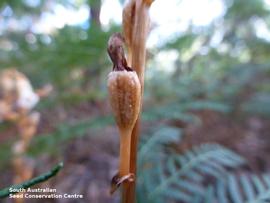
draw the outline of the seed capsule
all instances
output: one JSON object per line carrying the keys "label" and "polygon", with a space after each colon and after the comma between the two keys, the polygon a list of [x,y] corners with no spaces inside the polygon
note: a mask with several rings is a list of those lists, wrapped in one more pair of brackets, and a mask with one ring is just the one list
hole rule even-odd
{"label": "seed capsule", "polygon": [[135,71],[125,71],[114,71],[109,74],[108,79],[108,84],[109,98],[114,115],[117,124],[119,129],[120,135],[120,153],[119,172],[119,176],[122,177],[129,174],[130,158],[131,136],[132,130],[138,117],[140,109],[141,91],[141,86],[137,75]]}
{"label": "seed capsule", "polygon": [[124,43],[122,35],[118,33],[112,35],[108,43],[108,52],[111,59],[113,63],[113,71],[108,75],[108,79],[107,83],[110,102],[117,125],[119,129],[120,137],[120,151],[119,174],[119,178],[129,175],[130,161],[131,134],[134,126],[139,114],[141,103],[141,85],[138,77],[135,71],[131,68],[127,66],[126,58],[125,58],[123,45]]}
{"label": "seed capsule", "polygon": [[140,108],[141,86],[137,75],[135,71],[114,71],[109,74],[108,79],[108,83],[109,97],[111,105],[117,124],[120,129],[128,129],[133,128],[138,116]]}

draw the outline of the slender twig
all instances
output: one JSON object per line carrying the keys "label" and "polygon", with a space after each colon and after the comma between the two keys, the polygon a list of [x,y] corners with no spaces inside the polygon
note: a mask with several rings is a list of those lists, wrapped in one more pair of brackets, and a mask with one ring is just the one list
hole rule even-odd
{"label": "slender twig", "polygon": [[[144,79],[144,75],[146,54],[146,41],[148,32],[149,22],[149,8],[153,0],[130,0],[126,6],[123,12],[123,27],[125,39],[128,47],[128,62],[131,67],[136,71],[140,81],[142,90],[141,92],[143,96]],[[137,155],[137,146],[139,135],[139,130],[140,116],[139,116],[133,129],[131,139],[130,164],[130,173],[134,174],[136,179]],[[123,185],[122,202],[125,203],[135,203],[135,196],[136,181],[128,182]]]}
{"label": "slender twig", "polygon": [[[10,193],[11,194],[15,194],[16,189],[26,189],[34,185],[38,184],[47,180],[56,175],[63,167],[63,162],[60,162],[55,166],[48,172],[41,175],[30,180],[17,185],[13,185],[9,187],[5,188],[1,190],[0,191],[0,198],[8,197]],[[11,191],[10,188],[15,189]]]}

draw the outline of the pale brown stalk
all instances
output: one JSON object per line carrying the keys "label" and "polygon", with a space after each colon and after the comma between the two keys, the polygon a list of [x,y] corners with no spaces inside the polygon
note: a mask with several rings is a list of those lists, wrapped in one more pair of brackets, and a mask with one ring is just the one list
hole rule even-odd
{"label": "pale brown stalk", "polygon": [[[143,96],[144,78],[145,65],[146,55],[146,41],[149,28],[149,9],[151,4],[154,0],[130,0],[124,9],[123,14],[123,29],[125,41],[128,47],[128,65],[133,68],[136,72],[139,78],[141,85],[141,92]],[[130,172],[136,176],[137,158],[137,146],[139,134],[139,126],[140,116],[139,116],[132,131],[131,140],[130,163]],[[135,196],[136,178],[135,181],[124,184],[122,198],[122,203],[136,203]]]}
{"label": "pale brown stalk", "polygon": [[119,177],[122,177],[129,174],[130,160],[130,154],[131,136],[131,131],[121,131],[120,134],[120,152],[119,169]]}

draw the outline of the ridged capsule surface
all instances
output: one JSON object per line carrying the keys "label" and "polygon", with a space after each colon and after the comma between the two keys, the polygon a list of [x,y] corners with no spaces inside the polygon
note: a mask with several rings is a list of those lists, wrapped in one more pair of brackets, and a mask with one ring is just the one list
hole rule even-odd
{"label": "ridged capsule surface", "polygon": [[107,82],[108,87],[109,97],[111,105],[118,127],[122,130],[127,130],[132,129],[137,119],[140,110],[141,86],[137,75],[135,71],[112,71],[108,76],[108,84]]}

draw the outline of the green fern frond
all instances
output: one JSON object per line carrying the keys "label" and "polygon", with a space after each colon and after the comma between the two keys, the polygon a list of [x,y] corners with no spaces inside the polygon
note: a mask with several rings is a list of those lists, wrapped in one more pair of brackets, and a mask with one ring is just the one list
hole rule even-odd
{"label": "green fern frond", "polygon": [[154,132],[152,136],[145,141],[142,146],[139,150],[139,157],[141,157],[143,158],[139,160],[139,162],[141,161],[149,155],[152,154],[148,152],[152,152],[157,153],[157,149],[159,150],[161,145],[170,143],[174,142],[178,142],[180,141],[182,137],[182,133],[181,129],[173,127],[161,127],[158,131]]}
{"label": "green fern frond", "polygon": [[[200,119],[196,116],[192,114],[187,112],[187,109],[182,109],[180,104],[178,103],[170,103],[160,106],[154,108],[154,107],[144,112],[143,113],[142,118],[147,121],[153,121],[162,119],[166,118],[167,119],[178,119],[188,123],[199,124],[201,123]],[[183,104],[183,107],[186,108],[185,104]],[[191,108],[188,109],[191,110]]]}
{"label": "green fern frond", "polygon": [[232,174],[228,176],[228,180],[225,184],[220,182],[217,183],[216,191],[217,195],[217,202],[224,203],[230,202],[233,203],[266,203],[270,202],[270,176],[266,175],[260,176],[252,174],[240,175],[239,177]]}
{"label": "green fern frond", "polygon": [[269,116],[270,112],[269,101],[270,103],[270,93],[258,93],[253,95],[252,95],[251,99],[250,99],[246,102],[241,105],[241,107],[244,112],[263,115],[265,116]]}
{"label": "green fern frond", "polygon": [[[142,166],[139,182],[140,186],[144,188],[147,195],[147,202],[155,202],[155,200],[162,198],[168,198],[180,201],[194,203],[194,197],[197,197],[197,200],[203,197],[205,198],[205,189],[202,183],[205,177],[213,177],[217,179],[224,178],[225,182],[228,169],[238,167],[246,162],[243,158],[231,151],[217,144],[204,144],[189,151],[182,155],[173,155],[168,157],[164,154],[158,158],[148,159]],[[207,199],[209,199],[213,192],[211,188],[211,193]],[[204,203],[209,201],[204,199]],[[140,159],[144,159],[144,157],[140,157]]]}

